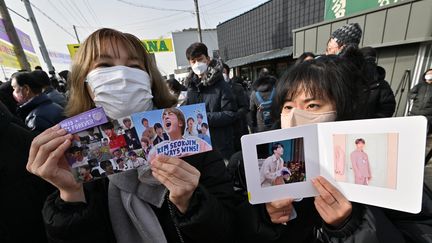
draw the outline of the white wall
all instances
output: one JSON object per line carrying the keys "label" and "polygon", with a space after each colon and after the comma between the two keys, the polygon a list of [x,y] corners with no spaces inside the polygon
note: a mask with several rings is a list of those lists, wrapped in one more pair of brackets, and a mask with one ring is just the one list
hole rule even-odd
{"label": "white wall", "polygon": [[[172,35],[177,67],[186,67],[190,65],[187,60],[185,54],[186,50],[192,43],[199,42],[198,34],[196,30],[186,30],[179,32],[173,32]],[[213,57],[213,51],[218,49],[217,33],[216,29],[212,30],[203,30],[202,33],[203,42],[208,48],[208,53],[210,57]]]}

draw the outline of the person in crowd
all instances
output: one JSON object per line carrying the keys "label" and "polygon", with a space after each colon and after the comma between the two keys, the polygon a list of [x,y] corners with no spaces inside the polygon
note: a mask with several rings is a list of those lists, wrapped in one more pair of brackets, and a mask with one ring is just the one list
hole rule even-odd
{"label": "person in crowd", "polygon": [[234,151],[238,151],[242,149],[241,148],[240,140],[243,135],[248,134],[247,123],[247,115],[249,111],[249,106],[248,97],[245,92],[242,85],[229,78],[230,74],[230,69],[228,65],[224,63],[223,66],[223,73],[225,81],[229,84],[231,90],[235,95],[235,99],[237,107],[236,116],[236,121],[233,126]]}
{"label": "person in crowd", "polygon": [[282,144],[278,143],[274,143],[273,145],[272,143],[272,150],[273,154],[264,160],[264,161],[260,170],[260,179],[261,185],[262,187],[266,187],[274,185],[274,184],[277,179],[282,177],[282,173],[281,172],[284,167],[284,162],[282,157],[284,150],[284,148]]}
{"label": "person in crowd", "polygon": [[276,78],[270,75],[262,74],[253,84],[253,90],[250,97],[250,115],[252,119],[252,127],[254,132],[261,132],[269,130],[273,126],[274,121],[271,115],[272,100],[273,100],[276,90],[275,91]]}
{"label": "person in crowd", "polygon": [[[169,139],[168,135],[164,132],[162,125],[159,123],[155,123],[154,125],[154,129],[156,133],[156,137],[153,142],[153,145],[155,145],[159,143],[164,141],[169,140]],[[149,147],[147,143],[147,148]]]}
{"label": "person in crowd", "polygon": [[426,117],[428,121],[428,133],[430,134],[432,131],[430,128],[432,127],[432,68],[426,71],[421,77],[420,82],[410,90],[409,97],[414,102],[410,111],[410,115],[421,115]]}
{"label": "person in crowd", "polygon": [[201,128],[201,132],[202,133],[198,134],[198,137],[202,139],[210,145],[211,144],[211,140],[209,135],[207,134],[209,127],[207,123],[202,123]]}
{"label": "person in crowd", "polygon": [[[18,104],[13,94],[14,90],[11,84],[11,81],[8,81],[3,83],[0,86],[0,102],[1,102],[8,108],[9,112],[15,116],[18,116],[17,112]],[[10,78],[10,80],[11,80],[20,72],[15,72],[17,73],[12,74]]]}
{"label": "person in crowd", "polygon": [[364,139],[360,138],[355,140],[356,149],[350,154],[351,161],[355,180],[355,184],[368,185],[372,177],[369,161],[368,154],[364,151],[365,141]]}
{"label": "person in crowd", "polygon": [[344,49],[350,46],[356,48],[358,48],[362,35],[362,29],[358,23],[350,23],[342,26],[337,29],[331,34],[330,38],[327,43],[326,55],[337,55],[342,53]]}
{"label": "person in crowd", "polygon": [[0,207],[2,210],[2,215],[0,218],[0,242],[4,243],[25,242],[47,242],[47,238],[41,213],[46,197],[55,190],[49,183],[34,175],[27,172],[25,167],[28,159],[30,145],[34,137],[34,135],[20,119],[12,114],[6,106],[0,100],[0,152],[2,155],[0,162],[0,193],[2,196],[0,202]]}
{"label": "person in crowd", "polygon": [[190,117],[188,117],[186,123],[186,129],[184,134],[184,138],[185,137],[195,136],[194,137],[198,136],[198,133],[195,126],[195,122],[194,118]]}
{"label": "person in crowd", "polygon": [[[244,242],[284,242],[288,241],[297,242],[403,242],[402,236],[380,209],[359,204],[349,202],[339,190],[323,177],[311,178],[311,183],[319,194],[314,198],[306,198],[294,200],[289,198],[263,204],[251,206],[244,195],[244,202],[237,207],[236,224],[241,225],[237,236]],[[345,58],[336,56],[325,56],[318,59],[309,61],[296,65],[280,79],[277,86],[272,115],[280,121],[280,127],[285,128],[314,123],[347,120],[354,119],[356,111],[357,90],[361,85],[363,77],[355,65]]]}
{"label": "person in crowd", "polygon": [[371,47],[364,47],[360,49],[365,59],[364,72],[363,72],[366,76],[367,87],[366,92],[368,93],[366,117],[369,118],[377,118],[392,117],[394,112],[395,112],[396,102],[394,94],[389,84],[385,79],[385,70],[381,67],[377,65],[377,54],[375,49]]}
{"label": "person in crowd", "polygon": [[83,182],[88,182],[92,180],[93,178],[93,176],[91,174],[91,170],[89,165],[84,165],[78,168],[79,172],[78,170],[79,174],[79,179]]}
{"label": "person in crowd", "polygon": [[177,81],[174,77],[174,75],[170,76],[171,77],[167,80],[167,84],[171,93],[178,99],[178,106],[182,105],[185,100],[187,96],[187,88],[185,87]]}
{"label": "person in crowd", "polygon": [[113,123],[112,122],[108,122],[102,125],[101,124],[101,128],[108,138],[109,139],[109,143],[110,151],[113,151],[119,149],[123,147],[127,147],[127,145],[125,137],[123,135],[119,135],[115,132]]}
{"label": "person in crowd", "polygon": [[315,59],[316,56],[311,52],[305,52],[299,56],[296,61],[295,64],[299,64],[303,62]]}
{"label": "person in crowd", "polygon": [[69,72],[68,70],[64,70],[58,73],[60,78],[59,83],[58,91],[65,94],[66,97],[68,97],[68,78]]}
{"label": "person in crowd", "polygon": [[49,76],[43,71],[33,71],[32,73],[43,85],[42,89],[44,94],[45,94],[55,103],[59,105],[64,108],[66,104],[66,97],[51,85]]}
{"label": "person in crowd", "polygon": [[47,95],[42,92],[44,85],[36,73],[40,71],[35,71],[31,72],[22,72],[17,74],[12,80],[11,86],[14,90],[13,93],[16,100],[19,105],[17,112],[21,118],[25,121],[25,123],[30,129],[36,133],[40,133],[64,119],[63,108],[49,99]]}
{"label": "person in crowd", "polygon": [[221,61],[217,59],[211,59],[208,54],[208,48],[202,43],[194,43],[186,49],[186,56],[191,66],[192,70],[186,79],[188,90],[185,105],[201,103],[205,103],[206,107],[208,123],[212,134],[211,136],[213,147],[219,151],[225,159],[229,159],[234,150],[233,145],[233,125],[236,120],[235,112],[237,108],[235,103],[235,99],[228,84],[224,81],[223,74],[223,65]]}
{"label": "person in crowd", "polygon": [[[98,242],[187,242],[229,242],[233,240],[232,201],[235,196],[230,179],[226,173],[224,161],[217,152],[211,151],[183,158],[159,156],[149,162],[149,166],[142,169],[128,171],[106,178],[83,184],[76,182],[70,170],[65,163],[64,153],[71,144],[71,135],[58,126],[54,126],[38,136],[32,143],[27,168],[31,172],[50,182],[59,190],[48,197],[42,212],[49,242],[79,242],[83,243]],[[102,106],[109,117],[113,119],[119,119],[132,113],[157,108],[173,107],[178,102],[170,94],[154,62],[137,37],[111,29],[96,30],[82,44],[75,55],[70,76],[70,95],[66,110],[66,115],[71,116],[87,111],[96,106]],[[105,85],[120,83],[127,80],[128,89],[106,95]]]}

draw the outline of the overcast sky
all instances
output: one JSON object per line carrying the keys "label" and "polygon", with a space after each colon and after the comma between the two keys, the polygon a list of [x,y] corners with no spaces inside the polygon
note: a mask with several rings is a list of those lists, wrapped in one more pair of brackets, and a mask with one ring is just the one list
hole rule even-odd
{"label": "overcast sky", "polygon": [[[91,32],[102,27],[108,27],[131,33],[142,39],[151,39],[163,37],[171,37],[170,32],[177,31],[189,28],[196,28],[197,24],[194,13],[194,0],[159,0],[155,1],[139,0],[31,0],[34,12],[46,45],[49,50],[68,54],[67,44],[77,43],[72,26],[76,24],[79,37],[82,42]],[[199,0],[201,23],[202,28],[215,28],[218,24],[247,11],[269,0]],[[39,51],[39,46],[31,24],[11,11],[9,12],[16,27],[30,35],[33,44],[38,53],[40,62],[45,65]],[[165,74],[172,73],[175,66],[175,59],[173,53],[156,54],[159,69]],[[6,0],[6,5],[11,9],[26,17],[28,16],[22,1],[18,0]],[[57,71],[69,68],[64,65],[54,64]],[[52,19],[51,21],[44,13]]]}

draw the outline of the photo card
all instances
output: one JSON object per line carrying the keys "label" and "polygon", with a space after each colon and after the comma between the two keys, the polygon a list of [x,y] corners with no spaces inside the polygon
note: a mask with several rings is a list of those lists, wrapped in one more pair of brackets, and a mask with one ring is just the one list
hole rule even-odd
{"label": "photo card", "polygon": [[[425,118],[420,116],[407,117],[331,122],[308,125],[247,135],[242,137],[242,147],[249,198],[251,204],[264,203],[287,198],[297,199],[316,196],[317,192],[310,181],[318,176],[323,176],[331,183],[350,201],[413,213],[418,213],[421,209],[427,122]],[[295,180],[290,180],[289,176],[296,167],[296,162],[299,168]],[[295,161],[292,166],[286,161]]]}
{"label": "photo card", "polygon": [[212,150],[211,137],[204,103],[192,105],[137,113],[119,119],[109,120],[102,108],[96,108],[65,120],[60,123],[61,127],[73,134],[72,144],[65,154],[67,160],[77,181],[82,182],[87,182],[110,175],[137,168],[147,164],[159,154],[175,157],[183,157]]}

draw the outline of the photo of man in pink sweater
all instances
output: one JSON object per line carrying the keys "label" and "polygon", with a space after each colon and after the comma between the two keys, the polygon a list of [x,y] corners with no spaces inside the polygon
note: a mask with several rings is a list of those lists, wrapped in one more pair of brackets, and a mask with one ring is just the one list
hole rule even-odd
{"label": "photo of man in pink sweater", "polygon": [[355,140],[356,148],[351,154],[350,156],[355,180],[355,184],[368,185],[372,177],[369,162],[368,155],[364,150],[365,145],[365,141],[363,138],[359,138]]}

